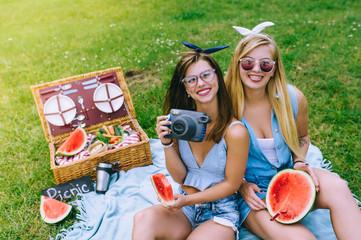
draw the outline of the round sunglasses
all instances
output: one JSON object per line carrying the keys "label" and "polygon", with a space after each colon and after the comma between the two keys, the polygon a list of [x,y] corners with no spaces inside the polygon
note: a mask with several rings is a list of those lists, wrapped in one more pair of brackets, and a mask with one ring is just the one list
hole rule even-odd
{"label": "round sunglasses", "polygon": [[215,75],[215,69],[209,69],[207,70],[206,70],[197,75],[191,75],[186,77],[182,79],[183,84],[188,88],[192,88],[195,87],[198,81],[198,78],[200,78],[204,81],[206,82],[210,82],[214,79]]}
{"label": "round sunglasses", "polygon": [[275,63],[275,61],[271,61],[273,60],[267,58],[259,60],[256,60],[250,57],[246,57],[239,60],[241,66],[243,70],[248,71],[252,70],[257,62],[259,63],[259,66],[262,71],[267,73],[272,71],[274,67]]}

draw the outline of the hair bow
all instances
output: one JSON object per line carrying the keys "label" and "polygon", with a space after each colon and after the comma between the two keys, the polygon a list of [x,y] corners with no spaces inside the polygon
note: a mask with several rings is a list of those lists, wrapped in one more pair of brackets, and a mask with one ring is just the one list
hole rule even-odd
{"label": "hair bow", "polygon": [[203,50],[203,49],[193,44],[182,41],[183,44],[187,47],[191,49],[193,49],[200,53],[210,54],[229,47],[230,46],[220,46],[212,48],[206,49]]}
{"label": "hair bow", "polygon": [[264,28],[269,26],[273,26],[275,24],[272,22],[265,22],[261,23],[256,26],[251,30],[250,30],[246,28],[234,26],[232,27],[242,35],[244,36],[248,36],[256,34],[259,34]]}

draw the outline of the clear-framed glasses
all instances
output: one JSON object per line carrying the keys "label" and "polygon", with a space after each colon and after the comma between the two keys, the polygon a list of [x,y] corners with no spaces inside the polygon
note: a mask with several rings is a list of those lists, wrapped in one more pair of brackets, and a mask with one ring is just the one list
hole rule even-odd
{"label": "clear-framed glasses", "polygon": [[246,58],[241,58],[239,61],[241,66],[243,70],[248,71],[252,70],[254,67],[256,63],[258,63],[261,70],[266,73],[270,72],[273,70],[275,63],[273,60],[266,58],[260,60],[256,60],[250,57],[244,57]]}
{"label": "clear-framed glasses", "polygon": [[191,88],[195,87],[198,81],[198,78],[200,78],[204,81],[206,82],[210,82],[214,80],[215,76],[215,69],[210,69],[206,70],[197,75],[192,75],[188,76],[183,79],[182,80],[182,81],[186,88]]}

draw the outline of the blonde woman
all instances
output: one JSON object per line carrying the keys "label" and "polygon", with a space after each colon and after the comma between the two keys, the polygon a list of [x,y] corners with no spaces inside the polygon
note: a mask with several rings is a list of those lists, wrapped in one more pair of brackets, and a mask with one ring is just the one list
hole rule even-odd
{"label": "blonde woman", "polygon": [[323,170],[309,167],[305,160],[310,140],[308,132],[308,121],[307,102],[302,92],[295,87],[287,84],[283,67],[278,48],[274,40],[270,36],[259,33],[266,27],[274,24],[266,21],[251,30],[240,27],[233,27],[240,33],[246,36],[241,40],[236,48],[225,79],[227,89],[231,97],[236,117],[242,121],[249,131],[250,139],[250,147],[244,181],[239,190],[242,196],[240,204],[240,225],[244,224],[247,228],[262,239],[316,239],[314,235],[301,223],[290,225],[284,225],[274,221],[270,221],[270,217],[266,209],[265,198],[268,185],[272,177],[279,171],[286,168],[300,169],[309,173],[314,180],[317,192],[314,208],[330,209],[331,218],[334,231],[338,239],[360,239],[361,233],[361,213],[345,181],[334,174]]}

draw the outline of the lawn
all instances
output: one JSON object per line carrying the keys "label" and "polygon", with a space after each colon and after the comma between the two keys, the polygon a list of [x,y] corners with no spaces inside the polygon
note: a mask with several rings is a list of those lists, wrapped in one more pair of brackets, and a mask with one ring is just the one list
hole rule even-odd
{"label": "lawn", "polygon": [[319,1],[305,0],[286,1],[282,0],[206,1],[126,0],[62,0],[14,0],[0,0],[0,172],[0,239],[44,239],[57,234],[61,228],[70,226],[75,219],[75,213],[59,225],[48,225],[41,220],[39,212],[40,190],[55,185],[55,180],[49,166],[49,152],[31,91],[30,86],[76,75],[120,66],[125,73],[132,71],[142,72],[142,78],[126,78],[140,124],[150,138],[156,138],[154,127],[156,118],[161,112],[163,97],[180,53],[186,50],[181,41],[187,41],[205,48],[221,45],[230,45],[229,49],[213,54],[225,73],[234,50],[241,37],[231,26],[235,25],[250,28],[263,21],[273,21],[275,26],[267,28],[266,32],[274,36],[279,45],[289,81],[303,91],[308,100],[309,108],[309,132],[312,141],[333,164],[333,171],[349,182],[350,190],[361,197],[361,165],[359,159],[361,155],[361,90],[361,53],[361,32],[360,1],[323,0]]}

